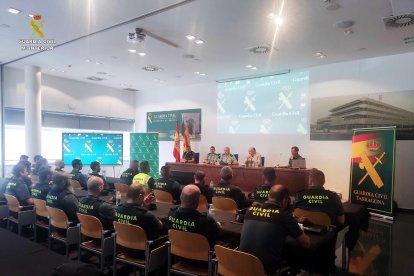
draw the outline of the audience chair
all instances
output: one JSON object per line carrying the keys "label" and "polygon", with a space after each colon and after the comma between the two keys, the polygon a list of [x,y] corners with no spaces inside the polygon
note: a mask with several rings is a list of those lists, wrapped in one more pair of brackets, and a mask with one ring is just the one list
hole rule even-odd
{"label": "audience chair", "polygon": [[331,220],[329,216],[326,213],[318,211],[311,211],[298,208],[296,208],[292,214],[296,217],[304,217],[308,219],[312,224],[324,226],[328,227],[331,226]]}
{"label": "audience chair", "polygon": [[215,211],[219,211],[228,212],[236,214],[237,212],[237,204],[234,200],[230,198],[220,197],[213,197],[212,200],[213,207]]}
{"label": "audience chair", "polygon": [[198,152],[194,154],[194,163],[198,164],[199,163],[199,159],[200,153]]}
{"label": "audience chair", "polygon": [[171,193],[164,191],[155,189],[153,190],[156,200],[156,202],[169,203],[173,203],[173,198],[171,194]]}
{"label": "audience chair", "polygon": [[[102,272],[104,268],[105,261],[108,257],[112,257],[114,250],[114,238],[111,236],[107,236],[113,231],[109,230],[104,230],[102,224],[99,219],[93,216],[77,213],[78,218],[80,223],[78,225],[79,231],[79,235],[78,260],[82,259],[81,258],[81,249],[83,249],[98,255],[100,256],[100,268]],[[82,242],[82,238],[89,238],[89,240]]]}
{"label": "audience chair", "polygon": [[120,192],[122,197],[126,197],[129,189],[129,186],[127,184],[121,183],[116,183],[114,184],[115,190]]}
{"label": "audience chair", "polygon": [[208,203],[207,199],[204,195],[200,195],[199,202],[197,209],[200,212],[208,212]]}
{"label": "audience chair", "polygon": [[[116,222],[113,222],[115,233],[113,234],[114,240],[113,276],[115,276],[117,272],[116,266],[117,262],[123,263],[129,265],[144,269],[144,275],[146,276],[153,271],[161,268],[167,263],[167,247],[161,243],[166,241],[167,236],[163,236],[155,240],[148,240],[144,230],[138,226]],[[144,257],[142,258],[132,256],[126,252],[118,253],[119,247],[144,253]],[[134,274],[135,276],[135,269]]]}
{"label": "audience chair", "polygon": [[348,225],[344,227],[337,232],[336,245],[336,249],[339,249],[342,245],[342,259],[341,266],[342,270],[348,270],[348,264],[349,260],[348,255],[348,251],[346,247],[345,240],[345,236],[349,230],[349,225]]}
{"label": "audience chair", "polygon": [[[50,250],[52,245],[52,240],[56,240],[60,242],[65,244],[66,253],[66,257],[69,257],[69,246],[75,244],[79,247],[79,243],[78,239],[79,235],[78,230],[74,222],[70,222],[66,214],[63,210],[47,206],[46,207],[49,217],[49,225],[48,246]],[[63,233],[66,232],[66,235]]]}
{"label": "audience chair", "polygon": [[252,276],[250,275],[259,276],[265,276],[264,268],[262,263],[256,256],[246,253],[230,249],[219,245],[215,245],[215,249],[216,257],[218,265],[216,269],[216,273],[225,276]]}
{"label": "audience chair", "polygon": [[264,167],[265,165],[265,157],[263,156],[261,156],[261,166]]}
{"label": "audience chair", "polygon": [[36,218],[34,226],[34,241],[37,242],[37,232],[38,228],[41,228],[47,231],[49,230],[49,216],[48,212],[46,208],[46,203],[44,200],[38,199],[33,199],[35,207],[36,217]]}
{"label": "audience chair", "polygon": [[237,161],[238,161],[238,154],[233,154]]}
{"label": "audience chair", "polygon": [[[170,229],[168,232],[169,240],[166,244],[168,249],[168,276],[171,273],[182,275],[213,275],[213,251],[211,251],[207,238],[200,234]],[[190,262],[187,260],[194,261],[202,261],[206,262],[206,265],[199,265],[194,262]],[[173,256],[180,258],[179,260],[173,262]]]}
{"label": "audience chair", "polygon": [[[31,207],[33,206],[20,206],[19,202],[15,196],[5,194],[9,211],[7,223],[7,229],[10,229],[10,222],[11,222],[17,225],[18,229],[18,235],[22,235],[22,228],[23,226],[32,225],[35,223],[36,216],[35,214],[35,210]],[[28,208],[31,208],[30,210],[24,210]]]}
{"label": "audience chair", "polygon": [[70,179],[69,178],[69,182],[72,188],[75,189],[80,189],[82,188],[80,182],[76,180]]}
{"label": "audience chair", "polygon": [[9,211],[7,203],[7,201],[2,201],[0,205],[0,221],[5,221],[7,220],[9,215]]}

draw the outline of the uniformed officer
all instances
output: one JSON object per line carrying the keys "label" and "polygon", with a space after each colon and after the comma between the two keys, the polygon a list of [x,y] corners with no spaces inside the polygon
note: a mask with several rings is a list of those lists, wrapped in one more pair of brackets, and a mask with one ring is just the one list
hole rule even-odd
{"label": "uniformed officer", "polygon": [[88,190],[88,196],[80,200],[79,205],[79,213],[80,213],[97,217],[101,222],[105,230],[112,229],[114,224],[112,223],[115,219],[115,210],[107,203],[99,198],[100,194],[104,188],[104,184],[102,178],[91,176],[88,180],[87,184]]}
{"label": "uniformed officer", "polygon": [[121,174],[120,178],[122,183],[126,184],[131,185],[134,177],[136,175],[139,173],[139,169],[138,168],[139,164],[138,160],[132,160],[131,162],[130,160],[129,168]]}
{"label": "uniformed officer", "polygon": [[197,233],[205,236],[208,240],[211,248],[214,248],[215,241],[220,232],[220,227],[214,219],[205,213],[200,213],[197,209],[199,201],[200,191],[197,186],[191,184],[184,187],[181,194],[181,205],[170,210],[166,222],[167,229],[171,229],[188,232]]}
{"label": "uniformed officer", "polygon": [[154,189],[165,191],[171,194],[173,198],[174,201],[178,201],[180,198],[181,191],[181,187],[179,183],[170,177],[170,167],[168,166],[162,166],[160,170],[160,176],[162,177],[154,181]]}
{"label": "uniformed officer", "polygon": [[200,170],[198,171],[196,171],[194,175],[194,185],[195,185],[200,189],[201,195],[204,195],[209,203],[213,202],[212,201],[212,197],[214,192],[212,188],[205,184],[205,172]]}
{"label": "uniformed officer", "polygon": [[221,156],[219,160],[219,163],[222,165],[237,165],[238,163],[237,159],[236,158],[233,154],[230,153],[230,149],[229,147],[225,147],[224,149],[224,153]]}
{"label": "uniformed officer", "polygon": [[297,146],[293,146],[292,148],[291,146],[291,155],[289,159],[289,167],[293,166],[292,165],[292,160],[302,160],[306,159],[304,158],[300,155],[299,154],[299,148]]}
{"label": "uniformed officer", "polygon": [[213,190],[213,196],[216,197],[222,197],[231,198],[235,200],[239,209],[246,207],[247,201],[246,203],[246,198],[244,194],[240,188],[234,185],[231,185],[230,182],[233,176],[233,172],[232,168],[228,166],[224,166],[221,170],[220,173],[221,179],[218,184],[217,184],[212,188]]}
{"label": "uniformed officer", "polygon": [[194,151],[192,151],[190,146],[187,146],[183,154],[181,162],[186,163],[194,163],[195,161],[195,155]]}
{"label": "uniformed officer", "polygon": [[55,160],[55,171],[61,173],[66,171],[63,170],[64,166],[65,168],[64,161],[60,159],[56,159],[58,160]]}
{"label": "uniformed officer", "polygon": [[263,178],[264,183],[263,185],[257,188],[256,189],[254,193],[254,199],[256,202],[263,203],[268,200],[268,197],[269,191],[276,181],[276,172],[274,168],[270,167],[266,167],[263,171],[262,180]]}
{"label": "uniformed officer", "polygon": [[101,178],[104,184],[104,188],[105,190],[109,189],[109,187],[104,177],[100,174],[99,174],[101,170],[101,166],[100,162],[96,161],[92,161],[94,162],[91,162],[90,167],[92,171],[89,175],[89,177],[94,176]]}
{"label": "uniformed officer", "polygon": [[38,199],[46,200],[46,197],[48,193],[51,188],[50,183],[52,179],[52,172],[49,167],[42,167],[39,171],[39,182],[35,184],[35,185],[32,189],[32,197]]}
{"label": "uniformed officer", "polygon": [[52,178],[52,187],[46,197],[46,204],[47,206],[60,209],[65,212],[70,222],[78,221],[76,214],[78,210],[78,206],[79,202],[75,195],[71,192],[70,188],[70,184],[67,175],[59,173],[55,173]]}
{"label": "uniformed officer", "polygon": [[244,163],[247,167],[261,167],[263,166],[262,162],[262,158],[260,154],[256,151],[255,147],[250,147],[248,150],[248,154]]}
{"label": "uniformed officer", "polygon": [[316,169],[312,169],[309,176],[309,189],[301,192],[296,195],[294,207],[309,210],[320,211],[325,213],[329,215],[333,224],[344,224],[345,220],[344,211],[341,201],[338,195],[334,192],[325,189],[323,186],[325,183],[325,177],[323,172]]}
{"label": "uniformed officer", "polygon": [[79,159],[75,159],[72,161],[72,165],[73,169],[68,175],[69,179],[75,180],[79,181],[79,182],[84,189],[88,188],[87,187],[87,183],[88,177],[81,172],[81,171],[83,167],[82,161]]}
{"label": "uniformed officer", "polygon": [[116,220],[121,223],[130,224],[136,225],[142,227],[150,241],[158,237],[162,230],[163,226],[162,222],[158,219],[149,211],[141,205],[149,206],[148,205],[155,201],[155,197],[151,194],[145,197],[145,189],[143,185],[139,184],[132,184],[129,188],[127,195],[127,199],[126,203],[119,205],[116,210]]}
{"label": "uniformed officer", "polygon": [[19,202],[21,206],[33,205],[34,204],[27,184],[29,180],[31,184],[26,164],[22,161],[17,164],[13,169],[13,176],[9,180],[6,186],[5,194],[11,195],[16,197]]}
{"label": "uniformed officer", "polygon": [[210,148],[210,153],[208,153],[206,159],[202,162],[208,164],[213,164],[213,165],[218,163],[219,161],[220,155],[216,153],[215,152],[215,148],[216,147],[212,146]]}
{"label": "uniformed officer", "polygon": [[289,197],[288,190],[281,185],[273,185],[269,192],[268,200],[260,207],[250,207],[245,214],[240,243],[240,251],[254,255],[261,260],[267,274],[273,274],[280,266],[283,246],[287,235],[292,236],[302,247],[309,248],[310,244],[309,237],[303,233],[298,224],[290,213],[285,211],[288,207],[289,203]]}
{"label": "uniformed officer", "polygon": [[133,181],[134,184],[141,184],[145,187],[146,191],[147,194],[151,192],[153,190],[154,186],[154,179],[150,176],[148,174],[150,171],[150,167],[148,161],[142,161],[140,164],[140,173],[134,176]]}

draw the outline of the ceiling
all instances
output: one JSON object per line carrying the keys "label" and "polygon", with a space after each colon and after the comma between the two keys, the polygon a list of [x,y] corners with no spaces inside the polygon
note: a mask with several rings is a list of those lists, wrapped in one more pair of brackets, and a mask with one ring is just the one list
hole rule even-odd
{"label": "ceiling", "polygon": [[[386,29],[381,18],[394,14],[389,0],[285,0],[271,1],[263,0],[181,0],[182,4],[170,8],[166,7],[179,3],[180,0],[41,0],[1,0],[0,5],[0,61],[13,67],[22,68],[26,65],[37,65],[46,74],[118,88],[130,88],[145,91],[164,86],[171,87],[289,70],[356,59],[410,52],[414,51],[414,43],[406,43],[408,38],[414,36],[414,25],[402,28]],[[36,34],[32,38],[29,13],[41,15],[44,23],[41,29],[47,39],[56,39],[56,47],[52,50],[39,53],[35,51],[22,51],[19,39],[38,38]],[[138,27],[147,30],[178,45],[178,49],[149,36],[142,42],[134,44],[127,42],[127,35]],[[346,35],[343,30],[335,26],[336,22],[354,20],[351,33]],[[254,54],[247,50],[253,46],[270,45],[272,50],[268,53]],[[283,24],[277,26],[267,17],[269,13],[278,14],[282,8]],[[155,72],[141,70],[145,65],[153,65],[162,69]],[[204,44],[198,44],[185,38],[189,34],[203,40]],[[11,7],[23,11],[15,16],[6,10]],[[93,76],[104,78],[100,81],[91,81],[85,78]],[[339,9],[330,10],[325,7],[339,4]],[[316,52],[322,52],[325,58],[317,57]],[[257,70],[249,69],[246,65],[256,66]],[[139,56],[138,52],[145,52],[146,56]],[[137,53],[130,53],[128,49],[134,49]]]}

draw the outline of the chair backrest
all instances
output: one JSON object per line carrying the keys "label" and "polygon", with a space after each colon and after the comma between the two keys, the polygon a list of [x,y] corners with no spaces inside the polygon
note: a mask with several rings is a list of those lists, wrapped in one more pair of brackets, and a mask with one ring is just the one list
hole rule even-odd
{"label": "chair backrest", "polygon": [[220,211],[229,212],[236,214],[237,210],[237,204],[234,200],[230,198],[220,197],[213,197],[212,200],[214,210]]}
{"label": "chair backrest", "polygon": [[127,196],[128,190],[129,190],[129,186],[127,184],[121,183],[114,183],[115,190],[120,192],[123,197]]}
{"label": "chair backrest", "polygon": [[156,200],[156,202],[171,203],[173,202],[173,198],[171,194],[171,193],[164,191],[155,189],[153,190]]}
{"label": "chair backrest", "polygon": [[346,233],[349,231],[349,225],[345,226],[344,228],[337,232],[336,247],[336,249],[340,248],[345,238]]}
{"label": "chair backrest", "polygon": [[209,257],[209,253],[210,247],[207,238],[200,234],[175,230],[171,229],[168,232],[169,240],[171,244],[171,253],[177,256],[193,260],[208,261]]}
{"label": "chair backrest", "polygon": [[36,207],[36,214],[41,217],[48,217],[49,215],[49,214],[46,208],[46,204],[45,200],[37,199],[33,199],[35,207]]}
{"label": "chair backrest", "polygon": [[200,153],[199,154],[198,152],[194,154],[194,161],[195,163],[199,163],[199,159]]}
{"label": "chair backrest", "polygon": [[207,199],[204,195],[200,195],[199,202],[197,209],[200,212],[207,212],[208,210],[208,203]]}
{"label": "chair backrest", "polygon": [[16,197],[11,195],[5,194],[5,195],[9,210],[13,212],[20,212],[20,204]]}
{"label": "chair backrest", "polygon": [[114,221],[113,223],[116,234],[116,243],[121,246],[132,249],[139,250],[145,250],[145,244],[147,240],[147,237],[144,230],[140,227],[135,225],[119,223]]}
{"label": "chair backrest", "polygon": [[215,249],[216,255],[218,262],[218,272],[220,275],[233,276],[248,276],[252,275],[259,276],[264,276],[265,274],[264,268],[262,263],[256,256],[242,252],[230,249],[219,245],[215,245]]}
{"label": "chair backrest", "polygon": [[79,181],[71,179],[69,179],[69,182],[72,188],[75,189],[81,189],[81,185]]}
{"label": "chair backrest", "polygon": [[261,164],[263,168],[265,165],[265,157],[263,156],[261,156]]}
{"label": "chair backrest", "polygon": [[51,225],[57,228],[63,229],[67,229],[68,222],[68,218],[66,214],[63,210],[60,209],[47,206],[46,207],[46,208],[50,218],[50,220],[49,220]]}
{"label": "chair backrest", "polygon": [[77,216],[81,225],[81,233],[85,236],[97,239],[101,239],[102,237],[103,226],[99,219],[93,216],[77,213]]}
{"label": "chair backrest", "polygon": [[237,161],[238,161],[238,154],[233,154]]}
{"label": "chair backrest", "polygon": [[327,226],[327,227],[331,225],[331,220],[329,216],[326,213],[318,211],[311,211],[298,208],[296,208],[293,213],[295,217],[303,217],[307,218],[310,222],[316,225]]}

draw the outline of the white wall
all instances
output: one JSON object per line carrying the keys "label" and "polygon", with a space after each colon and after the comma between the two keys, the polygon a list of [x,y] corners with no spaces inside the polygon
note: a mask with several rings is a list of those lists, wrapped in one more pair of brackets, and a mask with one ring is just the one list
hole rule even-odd
{"label": "white wall", "polygon": [[[176,88],[160,88],[147,93],[139,92],[137,97],[136,114],[136,132],[146,132],[146,112],[156,111],[197,108],[202,108],[202,141],[192,141],[192,149],[205,157],[210,145],[215,145],[217,150],[221,152],[224,146],[230,146],[233,153],[239,153],[239,159],[243,160],[246,156],[248,147],[252,145],[256,147],[257,151],[266,157],[266,165],[286,164],[290,154],[290,146],[295,145],[299,146],[301,154],[306,157],[308,167],[315,167],[324,171],[326,176],[326,186],[330,189],[340,192],[348,199],[351,150],[351,141],[310,141],[309,136],[267,135],[245,135],[217,134],[216,127],[216,86],[214,82]],[[312,98],[337,96],[355,94],[367,94],[414,90],[414,79],[412,75],[412,65],[414,61],[414,53],[362,60],[341,63],[309,68],[310,80],[310,93]],[[411,186],[411,179],[414,179],[414,171],[411,164],[414,153],[414,141],[397,141],[395,188],[395,199],[401,208],[414,209],[414,190]],[[160,142],[160,165],[168,161],[173,161],[172,150],[173,142]]]}

